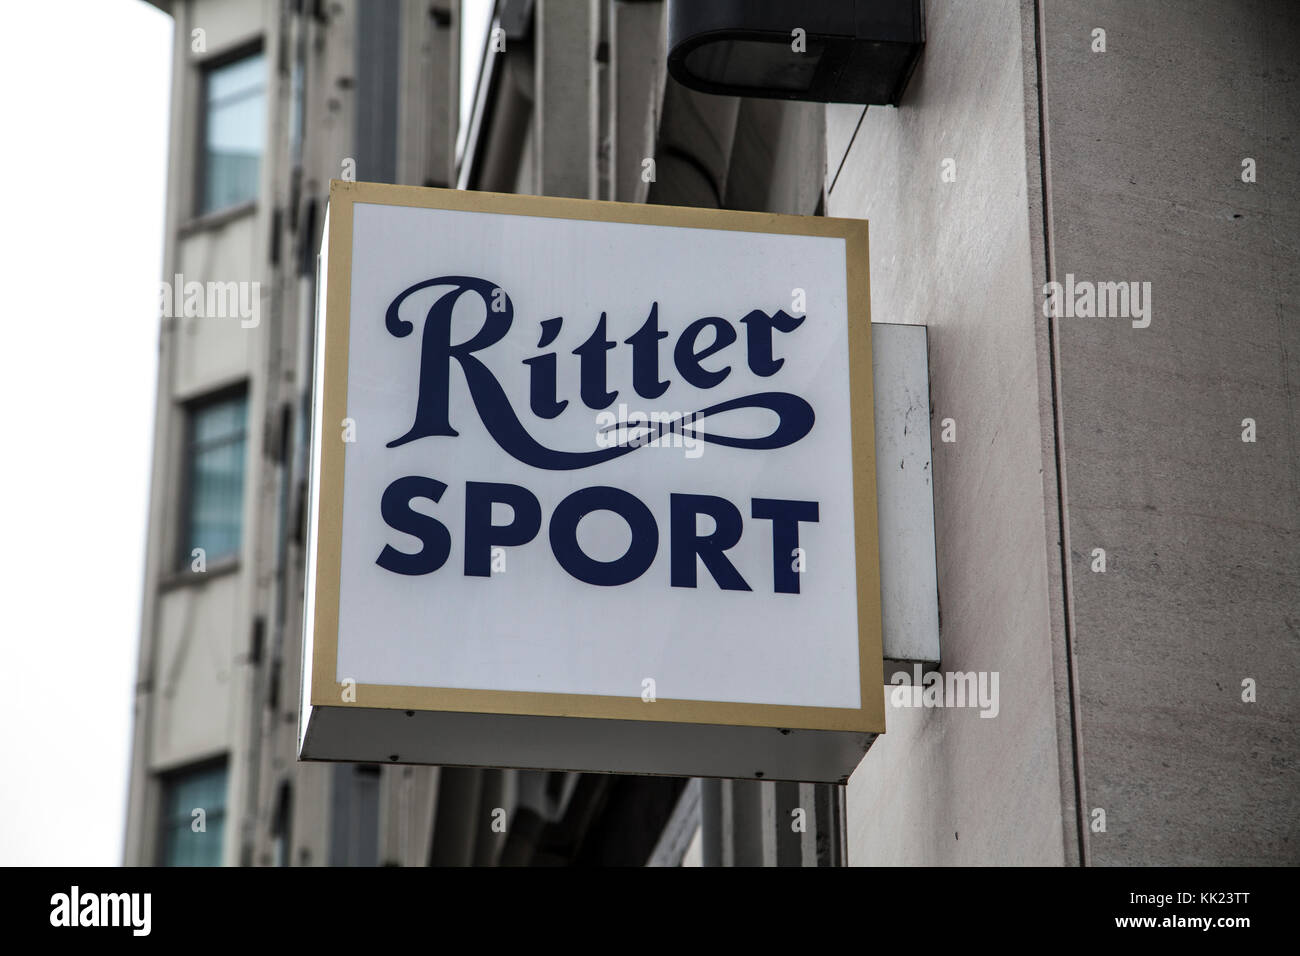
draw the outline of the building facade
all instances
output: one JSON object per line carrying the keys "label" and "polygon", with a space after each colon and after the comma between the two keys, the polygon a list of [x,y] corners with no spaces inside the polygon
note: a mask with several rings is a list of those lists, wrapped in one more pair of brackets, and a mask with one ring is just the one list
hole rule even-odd
{"label": "building facade", "polygon": [[[928,0],[925,50],[897,109],[708,95],[684,88],[666,72],[667,1],[597,0],[158,0],[176,22],[158,397],[125,859],[128,864],[353,865],[702,864],[706,865],[1292,863],[1300,859],[1300,778],[1295,730],[1300,693],[1300,477],[1294,384],[1300,377],[1296,266],[1300,12],[1280,0],[1225,0],[1197,5],[1069,0]],[[330,178],[868,219],[872,320],[928,327],[942,671],[997,675],[998,708],[889,706],[888,727],[845,786],[296,761],[311,350],[322,219]]]}

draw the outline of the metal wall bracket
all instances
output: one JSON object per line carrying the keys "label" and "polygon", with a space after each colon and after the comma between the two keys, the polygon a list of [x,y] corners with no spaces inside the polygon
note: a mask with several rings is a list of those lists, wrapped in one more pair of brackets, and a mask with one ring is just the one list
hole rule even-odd
{"label": "metal wall bracket", "polygon": [[924,671],[937,668],[940,661],[939,622],[933,499],[927,329],[922,325],[872,323],[872,336],[878,515],[882,604],[882,643],[887,672],[891,664],[921,665]]}

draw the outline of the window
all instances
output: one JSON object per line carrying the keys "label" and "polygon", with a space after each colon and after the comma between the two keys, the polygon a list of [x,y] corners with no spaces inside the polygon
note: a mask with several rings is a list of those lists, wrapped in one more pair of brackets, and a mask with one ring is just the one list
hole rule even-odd
{"label": "window", "polygon": [[203,86],[204,107],[203,142],[198,214],[206,214],[242,204],[257,198],[261,154],[263,149],[266,101],[265,55],[260,51],[205,70]]}
{"label": "window", "polygon": [[275,808],[272,818],[271,831],[273,839],[274,865],[280,867],[291,866],[290,852],[292,845],[292,788],[286,779],[278,787]]}
{"label": "window", "polygon": [[219,763],[188,768],[166,775],[162,781],[162,829],[159,861],[163,866],[221,866],[226,809],[227,767],[224,760]]}
{"label": "window", "polygon": [[187,432],[185,510],[179,559],[182,569],[192,567],[196,557],[193,550],[202,548],[204,565],[237,557],[241,542],[242,499],[247,420],[247,394],[241,393],[203,402],[190,407]]}
{"label": "window", "polygon": [[380,766],[366,764],[341,764],[335,764],[330,804],[331,832],[329,866],[379,866],[379,798]]}

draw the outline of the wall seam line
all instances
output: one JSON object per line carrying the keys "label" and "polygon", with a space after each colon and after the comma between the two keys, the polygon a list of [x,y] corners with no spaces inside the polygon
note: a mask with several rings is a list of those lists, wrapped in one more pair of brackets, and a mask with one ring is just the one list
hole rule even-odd
{"label": "wall seam line", "polygon": [[[1067,496],[1066,492],[1060,371],[1060,344],[1054,317],[1046,315],[1053,419],[1053,453],[1057,475],[1056,490],[1062,581],[1062,609],[1071,732],[1077,834],[1080,866],[1089,866],[1083,771],[1082,740],[1078,680],[1075,656],[1075,624],[1072,597]],[[1042,194],[1044,258],[1047,281],[1055,281],[1054,226],[1052,211],[1047,113],[1044,0],[1035,0],[1035,25],[1040,177]]]}

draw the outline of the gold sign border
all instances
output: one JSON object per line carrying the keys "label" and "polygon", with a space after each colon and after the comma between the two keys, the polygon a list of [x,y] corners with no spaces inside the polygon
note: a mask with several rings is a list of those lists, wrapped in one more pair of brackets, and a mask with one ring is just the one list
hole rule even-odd
{"label": "gold sign border", "polygon": [[[317,561],[315,582],[307,582],[315,596],[310,699],[312,707],[358,707],[717,724],[828,731],[881,733],[885,731],[869,294],[868,223],[860,220],[620,203],[331,180],[324,367],[322,426],[317,513],[308,519],[316,522]],[[354,700],[345,701],[345,685],[336,678],[345,444],[328,438],[329,426],[346,418],[354,203],[360,203],[565,219],[842,238],[846,245],[848,330],[852,424],[851,428],[858,611],[860,705],[859,709],[665,699],[649,704],[636,695],[626,697],[365,684],[353,686]],[[796,634],[789,653],[800,653]]]}

